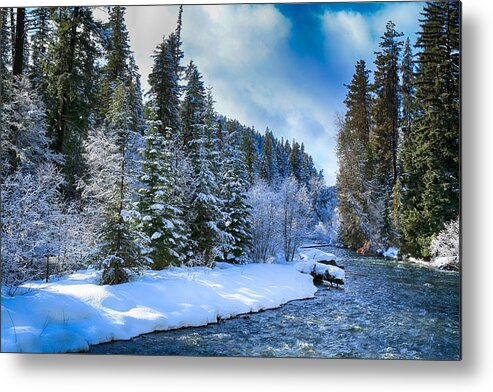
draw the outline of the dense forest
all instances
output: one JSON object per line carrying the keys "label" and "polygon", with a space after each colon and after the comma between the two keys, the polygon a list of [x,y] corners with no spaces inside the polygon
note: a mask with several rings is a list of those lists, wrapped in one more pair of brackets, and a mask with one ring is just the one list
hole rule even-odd
{"label": "dense forest", "polygon": [[97,20],[91,7],[17,8],[0,8],[0,91],[2,203],[1,219],[2,285],[14,288],[29,279],[48,279],[50,275],[67,273],[83,267],[92,266],[102,271],[101,284],[118,284],[147,268],[160,269],[173,265],[210,266],[219,261],[242,263],[247,261],[264,262],[280,256],[292,261],[301,242],[316,235],[328,242],[335,239],[337,198],[335,188],[326,186],[322,173],[317,170],[303,143],[276,138],[269,128],[263,133],[215,112],[212,88],[205,87],[200,71],[193,61],[183,65],[181,33],[183,11],[180,7],[175,31],[163,38],[152,54],[153,67],[148,79],[150,89],[144,96],[125,21],[125,7],[108,7],[108,20]]}
{"label": "dense forest", "polygon": [[388,23],[375,56],[373,81],[364,60],[357,61],[354,76],[347,86],[346,113],[338,119],[338,148],[339,170],[337,178],[340,221],[340,240],[347,246],[364,251],[382,249],[392,246],[400,248],[403,254],[426,258],[437,256],[459,257],[460,163],[460,5],[456,2],[429,2],[424,7],[416,43],[413,48],[408,37],[405,41],[392,22]]}

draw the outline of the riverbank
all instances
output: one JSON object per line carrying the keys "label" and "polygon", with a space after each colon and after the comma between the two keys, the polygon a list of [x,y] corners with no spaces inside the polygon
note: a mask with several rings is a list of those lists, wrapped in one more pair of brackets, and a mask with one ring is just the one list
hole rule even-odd
{"label": "riverbank", "polygon": [[289,302],[277,309],[234,318],[225,322],[211,324],[206,327],[177,329],[172,331],[148,334],[126,341],[119,341],[90,347],[90,353],[103,354],[218,356],[288,357],[323,358],[367,358],[457,360],[460,356],[460,276],[456,273],[449,273],[408,263],[401,263],[380,257],[363,256],[346,249],[327,247],[323,251],[333,253],[345,268],[346,274],[344,289],[318,290],[313,299]]}
{"label": "riverbank", "polygon": [[258,264],[236,265],[220,263],[213,269],[203,267],[185,268],[172,268],[161,271],[148,271],[131,282],[114,286],[98,286],[99,273],[93,270],[81,271],[50,283],[35,282],[23,285],[15,297],[2,296],[2,352],[35,352],[50,353],[87,351],[90,345],[117,340],[125,340],[142,334],[194,326],[202,326],[242,314],[276,308],[292,300],[312,298],[317,290],[310,275],[304,274],[295,269],[293,264]]}

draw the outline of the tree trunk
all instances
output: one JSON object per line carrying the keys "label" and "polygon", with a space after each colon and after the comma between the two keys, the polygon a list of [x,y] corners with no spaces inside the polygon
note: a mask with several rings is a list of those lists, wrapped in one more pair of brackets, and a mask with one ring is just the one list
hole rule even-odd
{"label": "tree trunk", "polygon": [[19,7],[17,9],[17,13],[15,33],[14,50],[13,73],[14,76],[21,75],[23,70],[24,62],[25,31],[25,8]]}

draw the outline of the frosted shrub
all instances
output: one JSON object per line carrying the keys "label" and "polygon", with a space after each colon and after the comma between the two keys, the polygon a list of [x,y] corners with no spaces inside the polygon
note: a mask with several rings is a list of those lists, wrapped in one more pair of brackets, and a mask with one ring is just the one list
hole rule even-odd
{"label": "frosted shrub", "polygon": [[437,257],[449,257],[454,258],[454,262],[459,262],[459,257],[460,253],[459,248],[460,241],[459,222],[459,218],[446,224],[443,230],[435,236],[431,242],[430,247],[430,255]]}
{"label": "frosted shrub", "polygon": [[253,261],[260,262],[265,262],[271,257],[276,255],[277,251],[280,247],[280,242],[279,224],[278,220],[280,208],[277,194],[270,188],[266,182],[262,181],[258,181],[249,191],[248,196],[248,203],[253,207],[251,215],[252,219],[252,248],[250,257]]}
{"label": "frosted shrub", "polygon": [[[63,182],[63,178],[58,169],[52,164],[43,164],[34,173],[26,173],[19,171],[5,177],[2,186],[1,194],[2,202],[2,241],[1,245],[2,259],[2,285],[12,288],[11,293],[15,292],[15,287],[28,280],[46,278],[46,275],[67,273],[72,271],[79,266],[86,250],[83,235],[84,228],[80,223],[80,217],[75,208],[64,201],[60,189]],[[47,270],[46,266],[48,261],[50,265]]]}
{"label": "frosted shrub", "polygon": [[282,240],[284,256],[286,261],[292,261],[296,251],[308,233],[308,229],[312,224],[311,220],[313,215],[312,214],[311,204],[308,193],[305,186],[298,183],[294,177],[288,177],[281,185],[278,194],[278,198],[281,203],[279,221],[281,226]]}

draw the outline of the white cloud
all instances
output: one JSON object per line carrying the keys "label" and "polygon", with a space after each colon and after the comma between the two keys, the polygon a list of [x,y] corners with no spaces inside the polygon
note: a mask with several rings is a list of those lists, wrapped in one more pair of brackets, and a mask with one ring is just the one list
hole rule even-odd
{"label": "white cloud", "polygon": [[[212,85],[218,111],[247,125],[253,125],[262,132],[267,126],[279,137],[283,136],[290,140],[294,138],[305,144],[306,151],[312,155],[318,168],[324,169],[327,181],[334,184],[337,165],[335,150],[336,133],[334,123],[335,111],[341,109],[341,86],[321,86],[311,73],[312,69],[301,67],[289,46],[293,25],[273,4],[237,4],[233,5],[202,5],[184,6],[182,39],[186,63],[192,58],[204,76],[205,85]],[[422,5],[418,3],[393,3],[383,7],[376,13],[369,15],[346,11],[326,12],[321,20],[326,39],[327,57],[338,73],[342,68],[352,74],[355,61],[361,57],[372,63],[374,51],[378,49],[378,41],[389,19],[394,20],[398,29],[410,35],[410,28],[416,24],[416,17]],[[127,23],[133,50],[142,75],[143,87],[147,89],[147,78],[152,66],[152,53],[164,36],[175,30],[178,6],[136,6],[127,8]]]}
{"label": "white cloud", "polygon": [[326,38],[326,50],[328,59],[335,56],[341,62],[339,66],[352,66],[359,59],[365,59],[370,65],[373,59],[373,53],[378,50],[378,43],[385,30],[387,22],[391,20],[396,24],[396,30],[413,39],[415,34],[418,17],[423,7],[423,3],[417,2],[402,2],[394,3],[384,4],[381,9],[371,14],[366,14],[350,11],[334,11],[328,10],[321,16],[323,28]]}
{"label": "white cloud", "polygon": [[158,44],[162,42],[163,35],[167,35],[175,30],[178,13],[178,6],[127,6],[126,21],[129,34],[131,47],[134,52],[136,62],[140,69],[140,73],[142,76],[142,83],[144,90],[148,90],[147,78],[152,68],[153,63],[152,54]]}
{"label": "white cloud", "polygon": [[[370,27],[368,21],[359,13],[344,11],[334,12],[326,11],[322,17],[324,30],[328,37],[329,44],[337,44],[341,49],[355,53],[366,53],[371,43]],[[332,39],[337,36],[337,40]]]}

